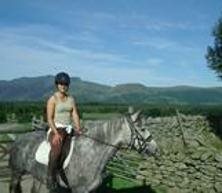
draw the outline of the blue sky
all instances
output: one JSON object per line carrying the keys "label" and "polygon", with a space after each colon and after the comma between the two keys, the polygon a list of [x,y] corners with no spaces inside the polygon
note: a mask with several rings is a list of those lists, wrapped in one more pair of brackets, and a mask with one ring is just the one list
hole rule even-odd
{"label": "blue sky", "polygon": [[79,77],[84,80],[110,85],[115,85],[125,83],[141,83],[147,86],[173,86],[177,85],[210,86],[221,86],[222,81],[217,78],[214,72],[208,69],[205,58],[207,45],[213,45],[212,28],[222,14],[222,0],[216,0],[101,0],[0,0],[0,80],[9,80],[24,76],[29,77],[47,75],[54,75],[60,71],[65,71],[74,77]]}

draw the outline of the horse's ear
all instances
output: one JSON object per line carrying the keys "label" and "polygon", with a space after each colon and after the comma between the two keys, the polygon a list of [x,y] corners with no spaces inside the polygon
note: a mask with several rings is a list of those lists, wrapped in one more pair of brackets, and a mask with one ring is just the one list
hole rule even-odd
{"label": "horse's ear", "polygon": [[139,118],[142,112],[141,110],[140,110],[136,112],[131,115],[131,118],[133,122],[136,122]]}
{"label": "horse's ear", "polygon": [[134,107],[133,106],[129,106],[128,108],[128,112],[131,116],[134,112]]}

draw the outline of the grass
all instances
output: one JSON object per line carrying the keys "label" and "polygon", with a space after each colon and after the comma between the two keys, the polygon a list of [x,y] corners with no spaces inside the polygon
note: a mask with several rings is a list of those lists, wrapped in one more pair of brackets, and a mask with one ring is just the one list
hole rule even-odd
{"label": "grass", "polygon": [[135,182],[129,182],[129,181],[118,178],[113,178],[113,188],[117,189],[132,188],[138,186],[139,184]]}
{"label": "grass", "polygon": [[153,187],[147,185],[143,185],[143,184],[130,181],[126,180],[116,177],[115,176],[112,180],[112,187],[106,188],[103,187],[103,188],[98,191],[98,193],[167,193],[167,190],[163,187],[159,186]]}
{"label": "grass", "polygon": [[1,135],[0,136],[0,143],[4,142],[4,143],[9,141],[9,142],[13,140],[5,134]]}
{"label": "grass", "polygon": [[147,193],[151,192],[149,193],[165,193],[167,192],[165,187],[160,186],[152,187],[146,186],[139,183],[134,182],[125,180],[123,179],[118,178],[114,178],[113,181],[113,188],[118,189],[116,190],[126,189],[130,189],[143,188],[144,186],[144,190],[151,189]]}

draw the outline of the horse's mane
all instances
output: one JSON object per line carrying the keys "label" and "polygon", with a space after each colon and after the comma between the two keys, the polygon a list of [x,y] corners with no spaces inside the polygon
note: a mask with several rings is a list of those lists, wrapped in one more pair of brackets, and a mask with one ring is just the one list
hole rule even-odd
{"label": "horse's mane", "polygon": [[119,131],[120,128],[122,123],[123,117],[115,117],[115,118],[107,120],[102,120],[104,121],[98,120],[100,121],[90,121],[85,123],[86,131],[87,129],[86,135],[94,138],[103,139],[103,140],[105,139],[109,141],[112,141],[113,139]]}

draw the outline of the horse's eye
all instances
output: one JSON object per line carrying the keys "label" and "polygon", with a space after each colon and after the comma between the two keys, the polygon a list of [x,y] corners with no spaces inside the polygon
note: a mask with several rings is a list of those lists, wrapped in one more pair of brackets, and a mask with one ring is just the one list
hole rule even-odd
{"label": "horse's eye", "polygon": [[142,123],[140,121],[136,121],[138,122],[135,122],[135,126],[141,127]]}
{"label": "horse's eye", "polygon": [[144,132],[145,132],[145,128],[141,128],[141,131]]}

